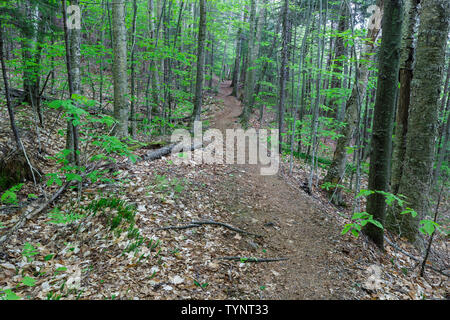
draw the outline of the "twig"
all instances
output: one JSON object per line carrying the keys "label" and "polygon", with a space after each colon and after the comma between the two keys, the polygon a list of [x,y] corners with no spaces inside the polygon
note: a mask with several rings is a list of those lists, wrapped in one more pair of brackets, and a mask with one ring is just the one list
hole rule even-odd
{"label": "twig", "polygon": [[246,257],[232,256],[229,256],[225,257],[220,257],[215,259],[223,260],[240,261],[245,262],[260,263],[269,262],[273,262],[289,260],[289,258],[262,258]]}
{"label": "twig", "polygon": [[157,229],[160,230],[169,230],[173,229],[177,230],[182,229],[186,229],[199,227],[203,225],[216,225],[224,227],[231,230],[235,232],[258,237],[262,237],[262,235],[260,235],[248,232],[237,228],[227,224],[221,222],[211,221],[207,220],[209,221],[193,221],[189,224],[181,226],[171,226],[160,228]]}
{"label": "twig", "polygon": [[262,235],[251,233],[237,228],[227,224],[210,220],[205,220],[207,221],[192,221],[193,224],[208,225],[218,225],[226,228],[239,233],[256,236],[257,237],[262,237]]}
{"label": "twig", "polygon": [[156,229],[159,230],[175,230],[186,229],[200,227],[200,225],[198,224],[188,224],[190,225],[178,226],[170,226]]}

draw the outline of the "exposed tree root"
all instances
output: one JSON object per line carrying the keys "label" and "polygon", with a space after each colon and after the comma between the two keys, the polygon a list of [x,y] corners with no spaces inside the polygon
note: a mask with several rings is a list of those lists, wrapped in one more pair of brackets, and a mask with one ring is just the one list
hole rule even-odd
{"label": "exposed tree root", "polygon": [[182,229],[186,229],[199,227],[203,225],[216,225],[221,226],[238,233],[255,236],[256,237],[262,237],[262,235],[251,233],[237,228],[227,224],[210,220],[205,220],[207,221],[193,221],[189,224],[182,226],[170,226],[157,229],[160,230],[168,230],[175,229],[173,230]]}
{"label": "exposed tree root", "polygon": [[258,263],[273,262],[289,260],[289,258],[262,258],[248,257],[231,256],[227,257],[221,257],[216,259],[223,260],[240,261],[245,262]]}

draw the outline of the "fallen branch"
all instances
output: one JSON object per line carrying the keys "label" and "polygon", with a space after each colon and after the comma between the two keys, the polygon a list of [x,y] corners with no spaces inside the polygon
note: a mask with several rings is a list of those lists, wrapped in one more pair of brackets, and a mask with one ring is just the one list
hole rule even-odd
{"label": "fallen branch", "polygon": [[198,224],[188,224],[190,225],[178,226],[170,226],[156,229],[159,230],[179,230],[183,229],[196,228],[201,226]]}
{"label": "fallen branch", "polygon": [[239,261],[243,262],[260,263],[269,262],[273,262],[289,260],[289,258],[263,258],[245,257],[233,256],[230,256],[226,257],[220,257],[215,259],[224,260]]}
{"label": "fallen branch", "polygon": [[210,220],[205,220],[207,221],[192,221],[192,224],[207,225],[218,225],[226,228],[233,231],[244,234],[251,235],[258,237],[262,237],[262,235],[251,233],[237,228],[227,224]]}
{"label": "fallen branch", "polygon": [[189,224],[182,226],[170,226],[166,227],[158,228],[158,230],[176,230],[193,228],[200,227],[203,225],[216,225],[221,226],[238,233],[255,236],[256,237],[262,237],[262,235],[260,235],[248,232],[244,230],[239,229],[230,225],[220,222],[213,221],[207,220],[209,221],[193,221]]}
{"label": "fallen branch", "polygon": [[148,153],[144,156],[142,157],[142,161],[153,161],[159,159],[172,153],[173,154],[184,151],[193,151],[204,146],[201,142],[196,144],[192,144],[190,148],[186,146],[182,143],[174,144],[167,146]]}

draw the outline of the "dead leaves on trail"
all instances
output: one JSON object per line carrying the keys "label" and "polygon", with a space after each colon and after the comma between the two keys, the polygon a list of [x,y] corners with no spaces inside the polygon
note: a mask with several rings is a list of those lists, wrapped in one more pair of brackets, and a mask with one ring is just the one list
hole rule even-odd
{"label": "dead leaves on trail", "polygon": [[[171,166],[165,158],[151,163],[143,162],[120,172],[118,178],[122,180],[122,185],[91,185],[79,204],[74,203],[77,192],[67,192],[59,203],[64,203],[59,210],[63,213],[77,213],[81,219],[68,224],[50,224],[50,215],[43,215],[31,221],[17,232],[2,250],[9,258],[0,260],[0,289],[10,289],[21,298],[40,299],[251,299],[261,298],[261,285],[267,290],[276,287],[270,283],[261,283],[253,277],[258,267],[254,264],[217,260],[218,257],[237,255],[251,257],[256,255],[270,257],[271,252],[263,251],[264,245],[257,244],[257,253],[241,244],[247,240],[258,243],[258,239],[250,235],[239,234],[229,229],[213,225],[205,225],[200,228],[183,230],[159,230],[160,227],[182,224],[191,221],[221,221],[230,223],[230,208],[214,196],[215,186],[230,177],[229,168],[214,168],[214,173],[201,166]],[[110,196],[119,198],[136,207],[135,223],[140,233],[146,240],[134,250],[126,252],[136,239],[129,238],[127,230],[117,234],[109,228],[107,216],[113,215],[116,209],[106,207],[103,213],[91,214],[86,208],[94,200]],[[27,244],[33,246],[37,253],[28,259],[23,256],[22,248]],[[32,287],[21,285],[25,276],[37,280]]]}

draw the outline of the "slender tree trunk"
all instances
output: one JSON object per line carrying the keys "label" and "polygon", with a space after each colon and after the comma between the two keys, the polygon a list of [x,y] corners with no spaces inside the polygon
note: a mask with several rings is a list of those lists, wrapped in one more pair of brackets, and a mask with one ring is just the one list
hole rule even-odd
{"label": "slender tree trunk", "polygon": [[287,78],[288,58],[289,60],[288,51],[288,27],[289,22],[288,18],[289,12],[289,0],[283,0],[282,17],[282,44],[280,73],[279,84],[278,118],[279,138],[279,153],[282,153],[283,144],[284,126],[285,101],[286,97],[286,84]]}
{"label": "slender tree trunk", "polygon": [[0,18],[0,60],[2,69],[2,73],[5,90],[6,101],[11,127],[16,145],[19,150],[23,150],[23,148],[18,130],[15,122],[15,118],[14,111],[12,107],[9,90],[9,86],[5,62],[4,53],[3,29]]}
{"label": "slender tree trunk", "polygon": [[[296,117],[298,110],[300,104],[304,97],[305,73],[304,67],[304,60],[306,52],[306,47],[308,35],[310,30],[311,12],[312,11],[311,0],[308,0],[308,8],[306,14],[307,18],[307,22],[305,28],[305,30],[302,41],[299,62],[298,82],[297,89],[297,97],[295,105],[294,117],[293,128],[291,138],[290,168],[290,173],[292,173],[293,166],[294,150],[294,143],[296,132]],[[300,113],[299,116],[300,123],[302,119],[302,113]],[[301,89],[301,94],[299,93]],[[303,75],[303,82],[302,80]]]}
{"label": "slender tree trunk", "polygon": [[246,74],[244,86],[244,104],[243,112],[241,116],[241,119],[244,127],[246,127],[248,123],[250,113],[251,103],[251,96],[253,95],[254,85],[254,79],[255,73],[253,68],[254,66],[254,61],[256,60],[255,43],[256,10],[258,5],[257,0],[250,0],[250,12],[249,31],[248,42],[247,59],[247,63],[245,72]]}
{"label": "slender tree trunk", "polygon": [[194,108],[192,117],[192,121],[200,121],[202,102],[203,89],[204,71],[205,44],[206,34],[206,0],[200,0],[200,15],[198,37],[197,60],[197,72],[195,92],[194,103]]}
{"label": "slender tree trunk", "polygon": [[[376,191],[388,191],[389,184],[392,137],[396,98],[398,87],[398,78],[400,58],[400,47],[401,39],[403,0],[392,0],[384,3],[383,31],[382,41],[380,49],[379,68],[377,91],[375,106],[374,121],[372,143],[372,149],[370,161],[369,184],[369,190]],[[369,214],[373,215],[374,219],[383,224],[385,219],[386,204],[384,195],[377,193],[369,195],[366,209]],[[383,229],[369,223],[363,230],[366,235],[383,251],[384,239],[384,234]]]}
{"label": "slender tree trunk", "polygon": [[[241,56],[243,41],[242,29],[240,26],[237,33],[236,42],[236,46],[235,61],[231,85],[233,87],[232,96],[233,96],[237,97],[238,93],[240,68],[240,64]],[[242,16],[242,21],[245,21],[245,13],[243,13]]]}
{"label": "slender tree trunk", "polygon": [[[77,29],[71,29],[69,33],[67,26],[67,9],[66,0],[63,0],[63,9],[64,29],[66,52],[66,63],[69,87],[69,99],[72,99],[74,94],[79,95],[81,94],[81,75],[80,71],[81,47],[81,31]],[[67,128],[66,149],[73,151],[68,155],[67,160],[71,163],[80,166],[79,149],[79,137],[78,126],[73,124],[73,123],[70,119],[67,124]],[[74,5],[78,5],[78,0],[70,2]]]}
{"label": "slender tree trunk", "polygon": [[322,23],[323,21],[325,31],[326,29],[326,15],[324,20],[322,20],[322,0],[319,0],[319,26],[318,31],[319,29],[317,52],[317,69],[318,71],[316,77],[316,94],[314,107],[312,116],[311,131],[311,146],[312,150],[311,165],[309,177],[308,182],[308,190],[312,192],[313,179],[315,170],[317,147],[317,134],[319,122],[319,111],[321,99],[320,90],[321,92],[321,74],[323,63],[324,45],[324,41],[323,36],[320,36],[320,31],[322,27]]}
{"label": "slender tree trunk", "polygon": [[[342,80],[337,74],[343,72],[343,58],[347,53],[347,46],[344,45],[344,37],[338,36],[336,39],[334,53],[335,51],[335,56],[332,79],[331,80],[331,89],[341,88]],[[345,1],[341,2],[340,15],[338,21],[338,32],[341,33],[345,32],[348,28],[349,11],[347,5]],[[339,117],[340,107],[337,95],[333,95],[329,102],[329,106],[333,109],[334,114],[337,118]]]}
{"label": "slender tree trunk", "polygon": [[135,75],[135,62],[136,40],[136,28],[137,8],[137,4],[136,0],[133,0],[133,10],[132,33],[132,37],[131,58],[131,62],[130,60],[131,66],[131,103],[130,107],[131,119],[131,134],[133,139],[137,138],[136,137],[137,124],[136,123],[136,112],[135,107],[137,98],[135,94],[135,88],[136,84]]}
{"label": "slender tree trunk", "polygon": [[115,136],[122,138],[128,136],[128,125],[129,109],[126,94],[128,90],[127,81],[127,46],[125,22],[125,0],[115,0],[112,4],[113,54],[114,54],[113,65],[114,95],[114,116],[118,122],[115,129]]}

